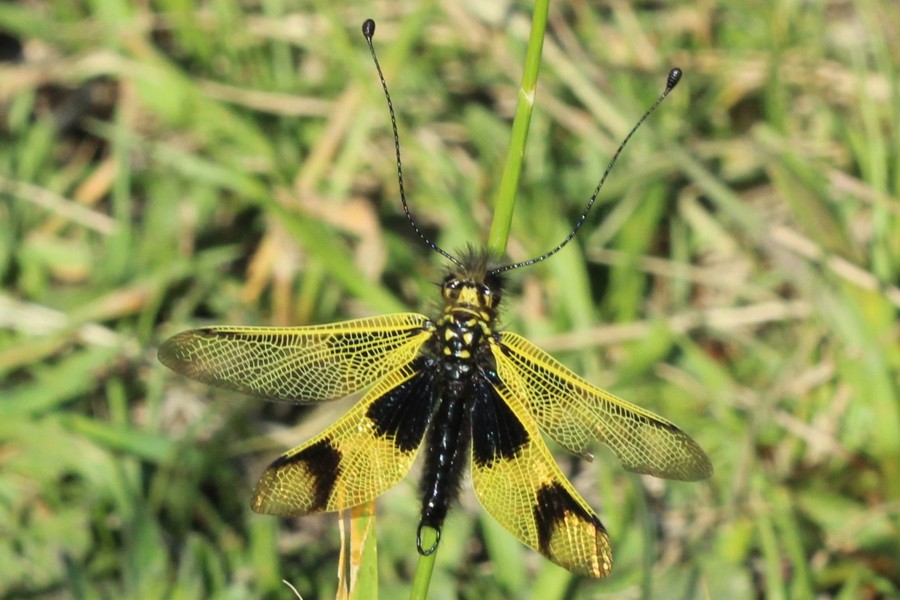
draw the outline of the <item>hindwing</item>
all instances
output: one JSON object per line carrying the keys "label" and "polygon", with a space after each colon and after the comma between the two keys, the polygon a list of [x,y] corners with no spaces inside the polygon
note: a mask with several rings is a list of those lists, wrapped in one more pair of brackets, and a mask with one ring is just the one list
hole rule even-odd
{"label": "hindwing", "polygon": [[527,545],[538,551],[552,561],[576,574],[598,578],[606,576],[612,568],[612,556],[608,536],[598,517],[563,475],[543,440],[536,424],[517,393],[503,381],[483,375],[477,385],[472,415],[472,477],[475,493],[486,510],[505,528]]}
{"label": "hindwing", "polygon": [[429,422],[434,400],[434,375],[427,358],[421,357],[388,373],[340,420],[310,441],[283,454],[268,467],[257,484],[251,507],[256,512],[285,516],[334,511],[353,507],[374,499],[402,479],[408,472],[416,456]]}

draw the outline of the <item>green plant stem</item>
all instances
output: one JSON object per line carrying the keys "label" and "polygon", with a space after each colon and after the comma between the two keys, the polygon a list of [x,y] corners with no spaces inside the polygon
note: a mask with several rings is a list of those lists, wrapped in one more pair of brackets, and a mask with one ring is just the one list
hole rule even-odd
{"label": "green plant stem", "polygon": [[549,8],[549,0],[536,0],[532,20],[532,27],[526,54],[524,70],[517,103],[509,146],[500,184],[495,201],[494,215],[488,241],[488,248],[498,257],[505,253],[514,207],[534,101]]}

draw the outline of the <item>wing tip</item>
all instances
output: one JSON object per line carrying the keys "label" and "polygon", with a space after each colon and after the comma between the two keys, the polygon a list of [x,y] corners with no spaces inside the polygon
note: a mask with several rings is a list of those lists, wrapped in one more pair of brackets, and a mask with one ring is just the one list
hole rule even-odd
{"label": "wing tip", "polygon": [[[555,531],[549,546],[539,550],[551,561],[576,575],[598,579],[604,578],[611,573],[613,562],[611,546],[607,532],[599,519],[594,514],[592,519],[576,522],[567,516],[564,526]],[[582,543],[572,543],[580,536]],[[574,535],[580,528],[582,536]],[[586,542],[592,537],[593,543]]]}
{"label": "wing tip", "polygon": [[177,367],[185,363],[185,359],[180,351],[181,346],[179,342],[184,338],[184,331],[171,337],[162,342],[157,351],[157,358],[164,366],[177,371]]}
{"label": "wing tip", "polygon": [[193,357],[192,344],[199,338],[204,338],[218,335],[218,330],[214,327],[209,327],[182,331],[168,338],[161,343],[157,352],[157,359],[166,366],[176,370],[176,365],[183,365],[191,362]]}

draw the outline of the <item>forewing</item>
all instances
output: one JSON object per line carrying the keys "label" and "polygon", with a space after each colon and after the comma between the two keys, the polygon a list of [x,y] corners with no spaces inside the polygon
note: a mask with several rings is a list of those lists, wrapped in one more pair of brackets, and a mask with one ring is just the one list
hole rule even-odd
{"label": "forewing", "polygon": [[589,457],[589,445],[592,439],[599,439],[614,452],[628,470],[664,478],[688,481],[706,479],[712,475],[712,465],[704,452],[694,440],[672,423],[648,411],[629,403],[590,384],[523,337],[509,332],[502,332],[499,344],[491,345],[499,377],[521,399],[544,433],[574,453]]}
{"label": "forewing", "polygon": [[410,469],[427,428],[434,399],[433,374],[425,358],[419,358],[387,374],[340,420],[312,440],[285,453],[270,465],[259,480],[251,506],[255,512],[285,516],[295,516],[350,508],[374,499],[401,480]]}
{"label": "forewing", "polygon": [[496,378],[489,382],[486,377],[477,385],[472,415],[472,477],[475,493],[484,507],[499,523],[522,541],[554,562],[576,574],[598,578],[608,575],[612,565],[612,556],[607,533],[598,518],[561,472],[540,435],[537,425],[515,393]]}
{"label": "forewing", "polygon": [[432,332],[424,328],[427,317],[412,313],[400,313],[317,326],[291,328],[209,327],[179,333],[162,344],[158,355],[161,362],[175,371],[204,383],[274,400],[312,403],[344,397],[371,385],[380,378],[413,360]]}

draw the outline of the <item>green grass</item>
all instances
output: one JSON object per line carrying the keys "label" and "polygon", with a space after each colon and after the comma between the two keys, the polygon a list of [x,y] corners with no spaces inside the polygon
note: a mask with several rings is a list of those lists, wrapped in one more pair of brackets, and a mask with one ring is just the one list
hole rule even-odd
{"label": "green grass", "polygon": [[[387,113],[359,27],[367,16],[378,20],[376,40],[398,111],[412,211],[438,243],[450,250],[486,240],[528,40],[531,5],[424,3],[155,2],[152,14],[124,2],[77,2],[0,3],[0,30],[23,44],[23,56],[0,67],[0,598],[288,598],[287,579],[306,599],[334,596],[340,536],[335,515],[284,521],[252,514],[248,506],[253,483],[270,459],[324,427],[347,403],[314,412],[215,391],[168,372],[154,359],[159,341],[178,330],[204,324],[308,324],[397,310],[433,308],[442,265],[416,242],[400,211]],[[892,598],[900,596],[900,147],[900,8],[889,2],[553,3],[508,251],[514,261],[543,253],[564,237],[622,136],[662,90],[671,65],[684,68],[684,81],[631,142],[577,241],[549,261],[514,275],[503,320],[603,387],[676,421],[708,451],[717,472],[708,484],[672,483],[631,476],[601,447],[593,464],[558,457],[609,529],[615,553],[614,573],[600,583],[576,580],[499,530],[467,490],[445,529],[429,598]],[[416,490],[413,477],[378,500],[379,591],[383,598],[406,597],[415,561]]]}

